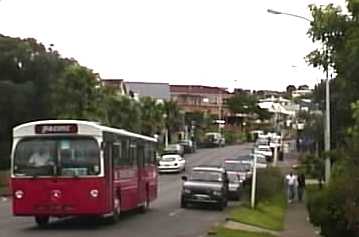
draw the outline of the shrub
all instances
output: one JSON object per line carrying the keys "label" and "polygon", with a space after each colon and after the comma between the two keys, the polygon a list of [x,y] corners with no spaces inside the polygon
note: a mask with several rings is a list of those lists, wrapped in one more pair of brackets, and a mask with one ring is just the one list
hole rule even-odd
{"label": "shrub", "polygon": [[257,178],[256,193],[256,197],[258,202],[265,200],[267,200],[275,197],[279,193],[283,193],[284,195],[284,181],[280,171],[278,168],[270,167],[271,168],[263,169],[257,169]]}
{"label": "shrub", "polygon": [[308,189],[307,208],[308,206],[309,215],[312,223],[321,227],[322,234],[327,237],[334,237],[338,236],[355,237],[359,236],[359,209],[358,205],[359,199],[359,184],[357,180],[358,174],[358,167],[352,164],[348,165],[345,172],[341,176],[337,175],[332,176],[332,180],[327,188],[319,190]]}
{"label": "shrub", "polygon": [[10,159],[11,143],[9,142],[0,142],[0,170],[8,170],[10,167]]}

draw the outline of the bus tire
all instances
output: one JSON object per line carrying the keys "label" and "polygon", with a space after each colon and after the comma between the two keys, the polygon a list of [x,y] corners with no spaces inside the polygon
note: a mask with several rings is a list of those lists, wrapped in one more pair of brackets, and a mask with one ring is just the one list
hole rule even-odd
{"label": "bus tire", "polygon": [[146,200],[144,204],[140,206],[140,212],[143,213],[147,212],[150,208],[151,204],[149,196],[149,192],[147,190],[146,192]]}
{"label": "bus tire", "polygon": [[120,208],[121,206],[120,203],[120,199],[116,197],[115,199],[114,197],[114,207],[112,215],[108,219],[111,224],[113,224],[117,222],[119,218],[121,210],[120,212]]}
{"label": "bus tire", "polygon": [[37,225],[41,228],[42,228],[46,227],[49,223],[49,216],[35,216],[35,221]]}

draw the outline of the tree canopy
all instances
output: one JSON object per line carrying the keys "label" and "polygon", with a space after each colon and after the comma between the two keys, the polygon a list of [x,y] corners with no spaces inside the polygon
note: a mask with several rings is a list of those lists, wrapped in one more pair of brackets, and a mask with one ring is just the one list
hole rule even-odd
{"label": "tree canopy", "polygon": [[182,119],[179,108],[175,102],[171,101],[160,104],[155,100],[150,98],[141,98],[139,102],[128,96],[120,95],[113,89],[105,87],[101,84],[100,77],[90,69],[80,65],[76,60],[61,57],[58,52],[46,47],[34,39],[26,39],[14,38],[0,35],[0,155],[0,168],[8,166],[11,141],[12,127],[25,122],[44,119],[77,119],[95,121],[115,127],[152,136],[156,133],[160,133],[165,126],[171,131],[176,131],[181,125]]}

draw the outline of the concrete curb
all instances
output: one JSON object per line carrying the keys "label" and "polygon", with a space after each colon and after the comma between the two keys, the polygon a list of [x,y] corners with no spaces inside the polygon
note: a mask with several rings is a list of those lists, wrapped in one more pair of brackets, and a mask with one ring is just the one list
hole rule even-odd
{"label": "concrete curb", "polygon": [[270,234],[274,236],[279,236],[281,232],[270,230],[263,228],[251,225],[246,224],[236,221],[232,220],[229,218],[227,218],[227,220],[223,226],[228,229],[239,230],[250,232],[263,233]]}

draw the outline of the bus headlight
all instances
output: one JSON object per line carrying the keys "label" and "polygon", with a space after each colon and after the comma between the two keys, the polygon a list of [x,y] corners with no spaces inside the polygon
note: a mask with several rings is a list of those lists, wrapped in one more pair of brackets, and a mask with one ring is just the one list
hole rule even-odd
{"label": "bus headlight", "polygon": [[92,189],[90,192],[91,197],[96,198],[99,196],[99,191],[96,189]]}
{"label": "bus headlight", "polygon": [[18,199],[22,199],[24,195],[24,192],[22,190],[18,190],[14,193],[17,200]]}

